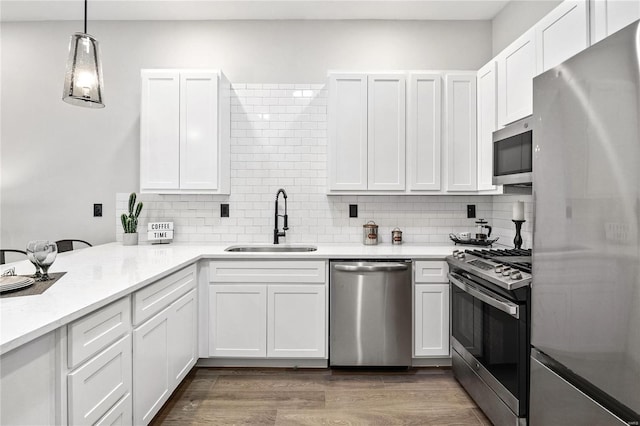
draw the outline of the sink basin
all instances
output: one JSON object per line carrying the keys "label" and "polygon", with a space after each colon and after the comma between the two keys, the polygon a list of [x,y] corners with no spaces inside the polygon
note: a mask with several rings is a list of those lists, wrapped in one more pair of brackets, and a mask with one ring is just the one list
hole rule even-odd
{"label": "sink basin", "polygon": [[311,245],[235,245],[226,248],[225,251],[232,252],[309,252],[316,251],[318,247]]}

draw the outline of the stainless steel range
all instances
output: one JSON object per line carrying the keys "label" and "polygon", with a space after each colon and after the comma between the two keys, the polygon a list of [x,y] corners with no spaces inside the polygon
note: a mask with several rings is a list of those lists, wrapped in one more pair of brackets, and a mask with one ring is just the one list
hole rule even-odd
{"label": "stainless steel range", "polygon": [[529,384],[531,251],[516,249],[456,250],[447,260],[450,269],[452,326],[452,356],[454,375],[492,422],[497,425],[525,425],[527,421]]}

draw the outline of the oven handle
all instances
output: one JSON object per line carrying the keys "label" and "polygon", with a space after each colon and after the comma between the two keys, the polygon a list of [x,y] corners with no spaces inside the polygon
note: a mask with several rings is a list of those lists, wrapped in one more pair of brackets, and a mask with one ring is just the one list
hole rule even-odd
{"label": "oven handle", "polygon": [[463,281],[463,278],[457,274],[449,272],[448,277],[451,283],[465,292],[478,299],[518,319],[519,319],[519,306],[515,304],[500,300],[486,293],[478,288]]}

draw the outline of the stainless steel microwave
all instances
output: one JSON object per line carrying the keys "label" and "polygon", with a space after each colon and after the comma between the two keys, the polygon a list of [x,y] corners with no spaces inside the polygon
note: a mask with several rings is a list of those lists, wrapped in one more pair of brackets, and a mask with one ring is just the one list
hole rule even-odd
{"label": "stainless steel microwave", "polygon": [[507,185],[530,186],[533,178],[533,131],[532,126],[533,120],[530,116],[512,123],[501,129],[493,132],[493,174],[492,183],[495,185]]}

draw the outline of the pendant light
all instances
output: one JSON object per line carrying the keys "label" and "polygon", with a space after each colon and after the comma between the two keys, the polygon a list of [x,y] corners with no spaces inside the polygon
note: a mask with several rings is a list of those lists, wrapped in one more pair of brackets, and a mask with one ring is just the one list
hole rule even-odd
{"label": "pendant light", "polygon": [[69,47],[69,53],[64,84],[63,101],[73,105],[91,108],[104,108],[103,97],[103,82],[102,71],[99,48],[97,40],[92,36],[87,33],[87,0],[84,0],[84,33],[76,33],[71,36]]}

